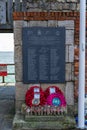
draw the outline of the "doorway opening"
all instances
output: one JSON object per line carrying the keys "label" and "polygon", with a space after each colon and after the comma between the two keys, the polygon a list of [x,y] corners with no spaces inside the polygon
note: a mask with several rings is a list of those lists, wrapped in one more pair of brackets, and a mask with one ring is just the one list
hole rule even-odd
{"label": "doorway opening", "polygon": [[[15,72],[14,57],[14,42],[13,33],[0,33],[0,69],[2,75],[0,75],[0,84],[3,84],[1,83],[6,84],[15,84]],[[7,72],[7,75],[4,76],[3,74],[5,73],[2,73],[3,71]],[[2,66],[6,65],[5,66],[5,67]]]}

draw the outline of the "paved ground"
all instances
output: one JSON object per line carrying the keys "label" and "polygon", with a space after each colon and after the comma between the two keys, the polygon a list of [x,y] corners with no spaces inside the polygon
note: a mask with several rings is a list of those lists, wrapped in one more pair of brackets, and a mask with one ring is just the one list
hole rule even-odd
{"label": "paved ground", "polygon": [[0,86],[0,130],[12,130],[12,124],[13,118],[15,111],[14,107],[15,109],[15,87],[13,86],[9,86],[3,87],[5,86]]}

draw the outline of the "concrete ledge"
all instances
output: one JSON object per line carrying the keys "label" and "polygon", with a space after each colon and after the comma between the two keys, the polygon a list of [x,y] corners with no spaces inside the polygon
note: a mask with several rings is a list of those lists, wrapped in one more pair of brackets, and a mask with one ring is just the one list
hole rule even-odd
{"label": "concrete ledge", "polygon": [[22,115],[16,114],[13,121],[13,130],[67,130],[71,129],[69,130],[75,129],[76,125],[75,123],[75,119],[73,117],[65,116],[31,116],[27,118],[26,119],[28,120],[25,120],[25,117]]}

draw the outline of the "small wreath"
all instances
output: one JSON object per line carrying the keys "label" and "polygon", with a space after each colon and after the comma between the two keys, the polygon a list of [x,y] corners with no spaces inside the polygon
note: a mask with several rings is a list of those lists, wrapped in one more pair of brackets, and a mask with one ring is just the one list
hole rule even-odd
{"label": "small wreath", "polygon": [[65,107],[66,105],[65,97],[61,94],[55,93],[51,94],[47,97],[47,105],[54,106],[61,106]]}
{"label": "small wreath", "polygon": [[[49,86],[45,91],[46,104],[52,106],[64,106],[65,108],[66,104],[66,101],[64,96],[61,90],[56,86]],[[51,88],[55,89],[55,92],[51,93],[50,94],[50,90]]]}
{"label": "small wreath", "polygon": [[[30,87],[30,89],[26,92],[25,99],[26,105],[30,107],[35,106],[41,105],[42,107],[44,105],[46,101],[45,98],[44,93],[41,87],[37,86],[34,86]],[[39,99],[35,99],[34,96],[35,93],[40,94],[40,98]],[[40,90],[35,92],[34,92],[35,88],[36,90]]]}

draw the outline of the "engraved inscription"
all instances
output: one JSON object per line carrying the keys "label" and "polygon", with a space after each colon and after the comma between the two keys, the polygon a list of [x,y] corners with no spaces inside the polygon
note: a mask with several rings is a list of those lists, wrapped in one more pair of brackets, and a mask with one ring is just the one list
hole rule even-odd
{"label": "engraved inscription", "polygon": [[23,35],[23,82],[26,83],[61,83],[65,82],[65,28],[63,27],[57,27],[59,28],[53,27],[31,27],[29,28],[23,28],[22,37]]}

